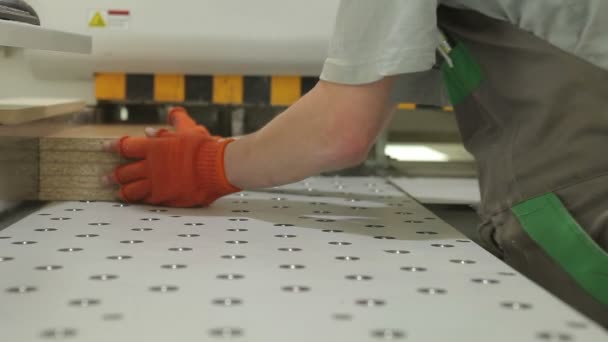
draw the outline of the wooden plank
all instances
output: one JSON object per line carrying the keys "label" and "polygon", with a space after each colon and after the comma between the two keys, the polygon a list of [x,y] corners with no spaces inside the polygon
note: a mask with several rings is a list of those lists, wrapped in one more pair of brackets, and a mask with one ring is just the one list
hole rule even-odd
{"label": "wooden plank", "polygon": [[48,162],[43,162],[44,167],[40,171],[40,178],[48,178],[57,175],[67,175],[90,176],[99,176],[107,174],[113,171],[114,167],[121,162],[111,163],[86,163],[82,164],[66,163],[59,163],[47,161]]}
{"label": "wooden plank", "polygon": [[38,191],[38,177],[37,161],[33,160],[23,160],[21,161],[0,161],[0,200],[22,201],[23,200],[33,200],[37,199]]}
{"label": "wooden plank", "polygon": [[38,195],[39,200],[117,200],[117,187],[106,187],[101,181],[102,176],[108,174],[117,166],[126,161],[114,154],[103,151],[102,146],[103,142],[113,140],[125,135],[136,136],[142,136],[144,128],[149,126],[139,125],[86,125],[82,126],[67,126],[40,138],[39,190]]}
{"label": "wooden plank", "polygon": [[38,98],[10,98],[6,99],[0,99],[0,125],[13,125],[51,117],[61,115],[79,112],[85,108],[85,102],[80,100],[70,99]]}
{"label": "wooden plank", "polygon": [[101,186],[99,176],[95,175],[89,175],[91,176],[83,175],[58,175],[48,176],[48,175],[40,178],[40,188],[43,189],[62,188],[69,189],[104,189]]}
{"label": "wooden plank", "polygon": [[29,137],[0,136],[0,200],[19,201],[37,199],[38,187],[38,162],[39,158],[38,147],[38,139]]}
{"label": "wooden plank", "polygon": [[143,136],[145,127],[166,128],[166,126],[162,125],[123,124],[92,124],[90,125],[65,125],[62,127],[41,137],[42,138],[74,138],[91,140],[100,139],[116,139],[126,135],[139,136]]}
{"label": "wooden plank", "polygon": [[[60,151],[40,149],[40,161],[42,165],[46,165],[48,163],[77,164],[79,165],[88,163],[97,165],[100,164],[116,164],[121,162],[119,158],[110,153],[102,152],[97,152],[69,150],[58,150]],[[78,139],[69,139],[72,140],[80,140]]]}
{"label": "wooden plank", "polygon": [[[117,188],[104,186],[101,181],[102,176],[110,173],[117,166],[126,161],[113,154],[102,150],[103,142],[117,139],[124,135],[143,136],[143,129],[151,125],[73,125],[65,123],[55,123],[42,120],[36,122],[12,126],[0,126],[0,193],[1,199],[34,200],[116,200]],[[154,125],[159,128],[164,126]]]}

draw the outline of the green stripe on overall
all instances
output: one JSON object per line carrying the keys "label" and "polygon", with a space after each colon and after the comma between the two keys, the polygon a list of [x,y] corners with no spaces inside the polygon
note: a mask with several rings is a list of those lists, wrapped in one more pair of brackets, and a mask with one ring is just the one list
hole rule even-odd
{"label": "green stripe on overall", "polygon": [[553,192],[526,201],[512,208],[513,212],[528,235],[555,261],[569,274],[575,279],[577,283],[596,299],[601,302],[608,305],[608,254],[588,236],[563,205],[559,198]]}

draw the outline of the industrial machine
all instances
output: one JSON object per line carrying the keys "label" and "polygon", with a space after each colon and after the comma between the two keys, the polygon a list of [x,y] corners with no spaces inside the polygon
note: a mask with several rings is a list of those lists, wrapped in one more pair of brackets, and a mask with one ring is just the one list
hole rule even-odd
{"label": "industrial machine", "polygon": [[[442,103],[401,103],[393,127],[383,137],[365,166],[339,174],[325,175],[278,188],[245,191],[222,198],[208,208],[175,209],[86,200],[86,186],[81,201],[24,201],[39,198],[47,174],[69,177],[69,167],[41,168],[42,162],[68,154],[52,150],[53,140],[44,140],[69,126],[82,135],[99,124],[160,123],[167,105],[184,104],[196,118],[219,134],[242,134],[258,128],[314,86],[322,64],[338,1],[312,0],[308,2],[199,0],[151,1],[29,0],[42,26],[7,19],[0,14],[0,72],[0,121],[10,109],[11,120],[0,124],[0,329],[3,341],[170,341],[383,341],[605,341],[608,334],[594,322],[581,315],[477,245],[473,207],[479,200],[471,157],[462,150],[449,107]],[[84,160],[97,150],[68,150],[71,157]],[[5,98],[37,97],[26,105]],[[415,129],[406,122],[416,120]]]}
{"label": "industrial machine", "polygon": [[[2,96],[56,96],[82,99],[95,106],[106,121],[156,122],[165,104],[184,104],[197,119],[221,135],[241,134],[256,130],[315,85],[322,66],[332,29],[338,1],[315,0],[300,4],[289,4],[276,0],[237,3],[212,0],[197,1],[183,0],[174,1],[168,8],[163,2],[126,0],[119,2],[60,0],[51,2],[31,0],[31,4],[45,20],[48,27],[91,35],[96,43],[90,56],[30,49],[5,60],[1,67],[6,82],[13,85]],[[373,157],[376,164],[387,165],[381,158],[385,153],[384,141],[394,144],[436,144],[426,148],[440,152],[413,160],[401,158],[404,163],[392,163],[412,175],[426,174],[473,177],[475,172],[471,157],[461,147],[456,125],[444,96],[418,96],[399,105],[400,111]],[[426,166],[421,163],[411,164],[410,161],[443,161]]]}

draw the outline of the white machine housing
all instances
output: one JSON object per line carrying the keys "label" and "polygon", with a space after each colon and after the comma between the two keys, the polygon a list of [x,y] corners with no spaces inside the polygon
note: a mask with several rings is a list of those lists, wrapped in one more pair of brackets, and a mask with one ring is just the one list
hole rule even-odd
{"label": "white machine housing", "polygon": [[[35,75],[44,79],[90,79],[94,72],[215,74],[273,75],[282,74],[305,75],[318,75],[324,59],[336,12],[338,0],[313,0],[303,1],[265,0],[248,1],[230,0],[173,0],[169,1],[103,0],[30,0],[30,4],[38,11],[44,26],[91,35],[93,39],[93,54],[89,56],[41,51],[28,51],[26,55]],[[97,12],[102,12],[106,27],[91,27],[90,23]],[[114,16],[118,22],[107,16],[108,10],[128,11],[128,15]]]}
{"label": "white machine housing", "polygon": [[[93,39],[93,54],[87,55],[8,48],[0,48],[0,98],[17,97],[57,97],[80,98],[91,104],[95,103],[94,72],[209,74],[263,75],[316,75],[320,73],[333,27],[339,0],[286,1],[282,0],[173,0],[169,1],[149,0],[27,0],[40,15],[43,27],[90,35]],[[102,28],[89,26],[97,11],[106,12],[109,10],[129,11],[128,21]]]}

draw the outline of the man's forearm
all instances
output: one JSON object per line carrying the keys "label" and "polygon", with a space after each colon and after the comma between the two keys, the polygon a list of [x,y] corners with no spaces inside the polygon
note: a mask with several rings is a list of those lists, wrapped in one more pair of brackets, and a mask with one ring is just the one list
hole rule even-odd
{"label": "man's forearm", "polygon": [[356,87],[327,84],[320,84],[259,131],[243,137],[228,145],[225,154],[225,165],[226,175],[231,184],[243,189],[264,188],[294,182],[321,172],[336,170],[351,166],[363,161],[376,136],[386,122],[388,97],[392,81],[384,80],[376,84]]}

